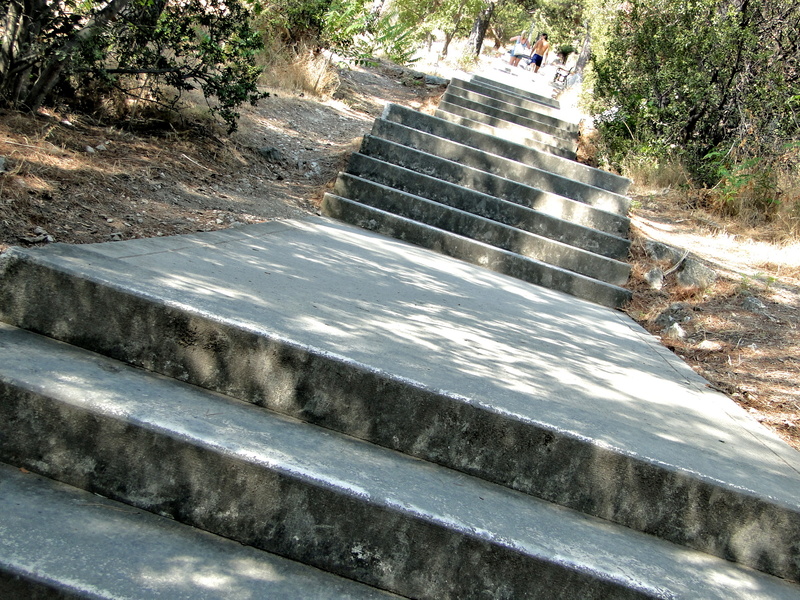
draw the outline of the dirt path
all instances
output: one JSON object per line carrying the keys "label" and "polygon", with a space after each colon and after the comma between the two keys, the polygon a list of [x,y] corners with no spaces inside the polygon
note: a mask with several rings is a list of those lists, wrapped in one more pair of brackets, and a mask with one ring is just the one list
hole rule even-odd
{"label": "dirt path", "polygon": [[[85,119],[54,113],[31,116],[0,114],[0,157],[5,158],[5,173],[0,176],[0,252],[12,245],[28,246],[55,242],[86,243],[208,231],[267,220],[291,218],[317,212],[318,202],[387,101],[431,111],[443,89],[425,85],[406,70],[386,66],[376,69],[359,69],[341,73],[342,84],[335,99],[323,102],[293,94],[274,92],[257,107],[244,109],[239,133],[229,136],[176,131],[135,135],[117,128],[97,126]],[[751,241],[734,227],[685,207],[672,195],[651,193],[638,196],[639,207],[634,212],[634,276],[630,282],[636,298],[627,312],[656,335],[664,335],[656,317],[677,302],[683,302],[685,339],[663,337],[663,341],[715,386],[747,408],[757,418],[800,450],[800,246],[782,249],[767,243]],[[645,253],[643,235],[686,250],[719,273],[717,283],[707,290],[683,291],[668,276],[664,289],[651,290],[642,277],[656,262]]]}
{"label": "dirt path", "polygon": [[341,73],[342,84],[335,99],[322,102],[295,94],[274,91],[256,107],[244,107],[239,131],[226,137],[210,129],[202,136],[195,131],[174,131],[134,135],[119,128],[95,126],[86,118],[47,112],[35,116],[7,113],[0,115],[0,157],[4,157],[6,173],[0,176],[0,251],[10,246],[52,242],[85,243],[206,231],[265,220],[297,217],[314,211],[327,185],[333,180],[388,101],[425,110],[444,90],[414,79],[409,72],[391,66],[369,70],[357,69]]}

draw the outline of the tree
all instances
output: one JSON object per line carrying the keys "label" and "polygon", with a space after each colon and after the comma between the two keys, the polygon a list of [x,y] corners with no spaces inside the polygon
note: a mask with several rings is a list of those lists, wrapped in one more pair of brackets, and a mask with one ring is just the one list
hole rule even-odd
{"label": "tree", "polygon": [[116,91],[168,105],[181,92],[199,87],[207,99],[216,98],[214,109],[233,129],[237,115],[234,109],[246,101],[254,102],[260,97],[255,84],[261,71],[254,66],[254,56],[261,46],[260,36],[250,27],[250,8],[240,0],[111,0],[104,2],[93,0],[8,0],[2,4],[4,12],[0,26],[0,102],[9,107],[35,110],[45,103],[75,99],[86,89],[97,95],[107,95]]}
{"label": "tree", "polygon": [[631,152],[648,153],[657,157],[678,156],[700,184],[716,185],[724,174],[756,157],[763,167],[783,152],[786,145],[796,139],[798,131],[798,95],[800,47],[796,33],[800,24],[800,3],[776,3],[770,0],[630,0],[596,23],[603,34],[594,56],[595,84],[595,112],[600,114],[600,128],[608,142],[612,162]]}

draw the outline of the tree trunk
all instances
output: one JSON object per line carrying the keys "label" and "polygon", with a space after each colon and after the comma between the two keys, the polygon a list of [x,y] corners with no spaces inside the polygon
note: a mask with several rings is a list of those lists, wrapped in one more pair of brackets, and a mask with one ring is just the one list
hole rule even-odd
{"label": "tree trunk", "polygon": [[53,53],[53,57],[46,64],[24,101],[25,105],[31,110],[38,109],[59,80],[64,69],[71,59],[73,53],[79,48],[81,44],[88,41],[103,29],[110,22],[116,19],[119,14],[130,4],[131,0],[113,0],[81,29],[74,34],[60,47]]}
{"label": "tree trunk", "polygon": [[467,44],[467,48],[470,53],[473,53],[476,58],[480,56],[482,45],[493,16],[497,0],[489,0],[485,8],[480,11],[474,22]]}
{"label": "tree trunk", "polygon": [[575,67],[575,73],[582,74],[588,62],[591,55],[591,33],[590,26],[587,22],[586,27],[586,35],[578,58]]}
{"label": "tree trunk", "polygon": [[448,52],[449,46],[454,36],[455,30],[449,32],[445,32],[445,37],[443,47],[441,52],[441,56],[444,57],[448,56]]}

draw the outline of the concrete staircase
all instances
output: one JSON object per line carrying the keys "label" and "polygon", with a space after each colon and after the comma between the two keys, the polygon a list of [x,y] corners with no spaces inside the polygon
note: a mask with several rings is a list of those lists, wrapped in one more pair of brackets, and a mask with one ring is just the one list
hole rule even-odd
{"label": "concrete staircase", "polygon": [[323,202],[323,214],[530,282],[616,308],[631,298],[624,288],[631,270],[626,261],[629,246],[627,180],[574,162],[578,125],[559,118],[556,101],[531,94],[514,93],[481,82],[452,80],[434,117],[395,105],[388,106]]}
{"label": "concrete staircase", "polygon": [[[800,598],[800,463],[797,453],[769,433],[618,311],[333,220],[312,218],[195,235],[93,245],[14,249],[0,256],[0,462],[0,598],[387,598],[700,598],[705,599]],[[539,228],[604,249],[623,236],[544,214]],[[428,181],[444,196],[454,183],[431,176],[408,183],[411,192],[361,176],[343,175],[341,186],[380,185],[385,195],[413,193]],[[452,197],[472,191],[489,212],[499,197],[466,187]],[[374,167],[387,181],[408,166]],[[574,164],[581,178],[605,177]],[[442,119],[429,118],[429,127],[453,127]],[[378,159],[363,152],[364,172]],[[529,161],[534,151],[509,144]],[[387,114],[414,116],[393,106]]]}

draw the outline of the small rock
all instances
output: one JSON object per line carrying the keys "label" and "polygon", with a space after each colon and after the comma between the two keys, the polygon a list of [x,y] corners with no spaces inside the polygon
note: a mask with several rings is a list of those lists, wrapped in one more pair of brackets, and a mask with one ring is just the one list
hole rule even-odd
{"label": "small rock", "polygon": [[663,286],[664,276],[663,270],[657,267],[656,267],[648,271],[644,276],[645,280],[649,285],[651,289],[656,290],[661,290]]}
{"label": "small rock", "polygon": [[676,323],[686,323],[692,320],[693,314],[691,307],[687,303],[679,302],[672,304],[655,318],[654,324],[661,329],[665,329]]}
{"label": "small rock", "polygon": [[6,169],[7,159],[4,157],[0,156],[0,174],[7,172]]}
{"label": "small rock", "polygon": [[722,346],[719,342],[717,342],[710,340],[704,340],[697,345],[697,350],[712,351],[717,351],[721,350]]}
{"label": "small rock", "polygon": [[652,260],[661,261],[668,261],[673,264],[677,263],[682,258],[683,254],[680,250],[659,242],[652,240],[647,240],[645,243],[645,250],[647,254]]}
{"label": "small rock", "polygon": [[107,146],[103,143],[96,145],[95,150],[96,150],[101,152],[107,150]]}
{"label": "small rock", "polygon": [[276,147],[272,146],[265,147],[259,148],[258,147],[257,151],[261,156],[270,161],[276,163],[281,163],[285,160],[285,156],[283,152]]}
{"label": "small rock", "polygon": [[95,148],[92,147],[87,145],[85,148],[85,151],[90,154],[94,154],[96,152]]}
{"label": "small rock", "polygon": [[757,313],[766,311],[766,307],[762,301],[758,297],[747,295],[743,302],[743,308],[751,312],[757,312]]}
{"label": "small rock", "polygon": [[122,241],[122,234],[118,232],[113,233],[109,235],[109,240],[112,241]]}
{"label": "small rock", "polygon": [[663,335],[668,338],[673,339],[686,339],[686,333],[684,329],[677,323],[673,323],[668,327],[664,330]]}
{"label": "small rock", "polygon": [[676,278],[679,285],[684,288],[688,288],[706,289],[710,287],[715,283],[717,276],[715,271],[697,260],[693,259],[687,258],[676,273]]}
{"label": "small rock", "polygon": [[52,235],[46,234],[41,234],[36,236],[20,236],[20,240],[30,244],[43,243],[51,243],[55,241]]}
{"label": "small rock", "polygon": [[449,84],[449,80],[441,77],[426,74],[424,78],[426,84],[433,86],[445,86]]}

